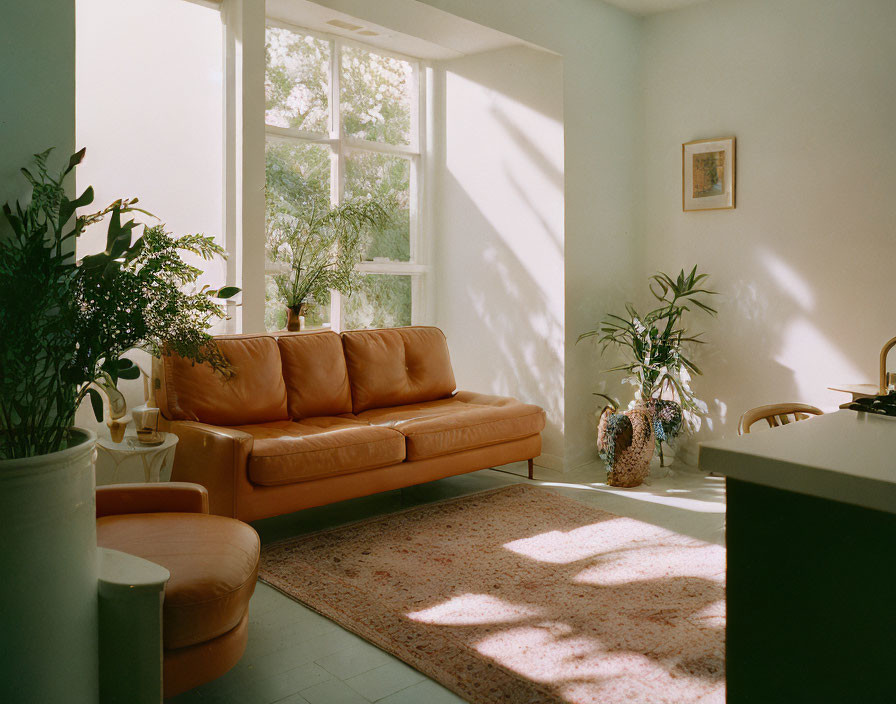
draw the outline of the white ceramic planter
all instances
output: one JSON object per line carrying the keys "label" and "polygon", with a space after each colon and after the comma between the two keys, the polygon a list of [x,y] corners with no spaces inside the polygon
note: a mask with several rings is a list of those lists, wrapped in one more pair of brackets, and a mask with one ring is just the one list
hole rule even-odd
{"label": "white ceramic planter", "polygon": [[74,429],[83,441],[65,450],[37,457],[0,461],[0,569],[0,702],[37,703],[95,704],[98,700],[97,585],[94,460],[96,434],[88,430]]}

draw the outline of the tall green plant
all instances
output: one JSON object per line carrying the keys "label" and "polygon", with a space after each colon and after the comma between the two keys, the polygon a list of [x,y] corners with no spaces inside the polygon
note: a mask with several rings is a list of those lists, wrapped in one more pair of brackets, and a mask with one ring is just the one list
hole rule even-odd
{"label": "tall green plant", "polygon": [[[707,412],[707,405],[698,398],[690,387],[690,374],[703,374],[697,366],[685,353],[688,343],[702,344],[701,333],[690,335],[683,323],[684,316],[693,306],[711,315],[716,315],[717,311],[706,302],[706,297],[717,293],[701,286],[708,274],[698,274],[696,265],[688,274],[682,269],[675,279],[662,272],[649,278],[649,290],[660,305],[643,315],[630,303],[625,304],[626,316],[607,314],[595,329],[581,334],[578,339],[597,338],[603,354],[609,346],[621,350],[629,360],[604,371],[609,372],[625,371],[628,375],[623,381],[636,387],[635,402],[639,403],[663,396],[671,396],[681,405],[689,427],[693,428],[697,418]],[[597,394],[617,406],[618,402],[603,394]]]}
{"label": "tall green plant", "polygon": [[[51,150],[35,156],[35,171],[21,170],[33,190],[28,204],[5,205],[2,212],[11,232],[0,240],[0,424],[0,459],[27,457],[56,451],[66,447],[79,402],[88,396],[99,421],[102,417],[102,402],[97,387],[120,399],[115,390],[119,379],[137,379],[140,369],[121,355],[136,346],[158,354],[166,346],[197,362],[207,362],[226,374],[230,367],[206,331],[214,319],[225,314],[214,298],[228,298],[240,290],[233,287],[189,293],[182,289],[195,283],[201,271],[181,260],[179,251],[189,251],[207,259],[224,253],[209,236],[193,235],[173,239],[161,225],[144,228],[142,236],[134,238],[139,222],[121,216],[135,212],[149,213],[136,208],[137,199],[118,200],[102,210],[86,215],[76,215],[76,210],[93,203],[93,189],[89,187],[73,201],[67,197],[63,181],[84,158],[84,149],[75,154],[57,177],[50,174],[47,162]],[[87,226],[109,217],[105,250],[76,261],[74,244]]]}
{"label": "tall green plant", "polygon": [[382,227],[390,221],[389,209],[379,201],[371,199],[353,199],[333,208],[318,199],[311,199],[293,215],[282,214],[269,220],[267,236],[267,255],[270,261],[283,264],[284,271],[273,275],[278,295],[286,306],[298,313],[301,306],[314,300],[320,300],[332,289],[348,296],[359,286],[360,275],[354,268],[359,261],[364,236],[368,232]]}

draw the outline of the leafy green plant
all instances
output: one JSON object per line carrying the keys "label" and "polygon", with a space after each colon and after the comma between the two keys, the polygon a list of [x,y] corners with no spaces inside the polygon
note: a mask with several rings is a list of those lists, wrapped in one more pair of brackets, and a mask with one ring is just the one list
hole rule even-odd
{"label": "leafy green plant", "polygon": [[[21,169],[33,191],[28,205],[3,206],[3,214],[10,231],[0,239],[0,331],[0,455],[0,459],[27,457],[65,449],[77,406],[88,395],[98,420],[102,420],[103,404],[97,388],[108,394],[112,413],[121,416],[123,399],[115,387],[119,379],[136,379],[141,372],[131,361],[120,356],[135,347],[157,354],[165,347],[197,362],[206,362],[226,375],[231,369],[207,332],[213,320],[224,315],[223,307],[212,299],[230,298],[240,290],[234,287],[186,292],[182,289],[195,283],[201,271],[181,260],[179,252],[190,251],[206,259],[225,253],[210,237],[195,234],[174,239],[161,225],[145,227],[142,236],[134,238],[139,222],[121,216],[135,212],[148,213],[136,207],[137,199],[118,200],[98,212],[76,216],[77,209],[92,204],[94,191],[89,187],[73,201],[67,197],[63,181],[83,159],[86,150],[80,150],[57,177],[50,174],[47,163],[51,149],[35,156],[35,173]],[[75,260],[75,242],[87,226],[109,217],[105,251]]]}
{"label": "leafy green plant", "polygon": [[[696,265],[688,274],[683,269],[675,279],[662,272],[649,278],[649,290],[660,306],[642,315],[630,302],[625,305],[626,316],[607,314],[595,329],[581,334],[578,339],[597,338],[603,354],[609,346],[620,350],[628,357],[628,361],[603,371],[628,373],[623,381],[636,387],[633,405],[646,403],[651,399],[670,397],[681,405],[686,425],[693,430],[698,419],[707,412],[707,405],[698,398],[690,387],[691,374],[702,375],[701,369],[685,354],[687,344],[702,344],[701,333],[690,335],[682,322],[684,316],[693,306],[713,316],[718,312],[706,302],[705,298],[717,293],[700,286],[709,275],[698,274]],[[596,394],[618,407],[619,403],[614,399],[603,394]]]}
{"label": "leafy green plant", "polygon": [[282,213],[268,220],[267,243],[267,255],[270,262],[283,265],[284,270],[274,275],[277,294],[287,307],[298,313],[304,304],[321,299],[333,289],[349,297],[358,287],[361,275],[355,270],[360,254],[366,232],[382,227],[390,221],[389,208],[376,199],[353,199],[333,208],[321,199],[308,199],[304,207],[289,214]]}

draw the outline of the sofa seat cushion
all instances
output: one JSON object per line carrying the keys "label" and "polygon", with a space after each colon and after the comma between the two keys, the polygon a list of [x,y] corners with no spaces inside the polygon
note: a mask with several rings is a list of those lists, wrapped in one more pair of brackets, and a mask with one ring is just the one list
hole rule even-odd
{"label": "sofa seat cushion", "polygon": [[520,402],[515,399],[462,391],[450,398],[396,407],[370,410],[359,414],[358,418],[373,425],[398,430],[406,437],[407,460],[419,460],[502,443],[527,437],[540,433],[545,425],[545,413],[540,407]]}
{"label": "sofa seat cushion", "polygon": [[235,519],[199,513],[146,513],[105,516],[97,520],[97,546],[122,551],[148,560],[169,569],[171,576],[165,588],[163,607],[163,642],[166,649],[179,648],[205,642],[229,632],[239,624],[246,612],[256,584],[260,551],[259,537],[253,528]]}
{"label": "sofa seat cushion", "polygon": [[248,474],[250,481],[256,484],[272,486],[294,483],[323,477],[372,469],[402,462],[405,458],[405,442],[402,434],[386,427],[374,427],[350,418],[335,417],[307,418],[299,422],[284,421],[237,427],[254,437],[253,448],[248,460]]}

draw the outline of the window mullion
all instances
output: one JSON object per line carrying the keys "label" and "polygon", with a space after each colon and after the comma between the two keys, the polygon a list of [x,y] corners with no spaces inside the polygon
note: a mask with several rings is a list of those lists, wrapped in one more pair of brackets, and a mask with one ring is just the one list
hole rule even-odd
{"label": "window mullion", "polygon": [[341,205],[344,195],[345,152],[342,139],[341,100],[341,46],[339,42],[331,39],[330,44],[330,138],[332,162],[331,177],[331,205]]}
{"label": "window mullion", "polygon": [[[344,194],[345,157],[342,137],[341,102],[341,45],[336,39],[330,39],[329,88],[330,122],[331,173],[331,205],[338,206],[343,202]],[[343,328],[343,303],[342,296],[337,290],[330,290],[330,313],[331,329],[337,332],[341,332]]]}

